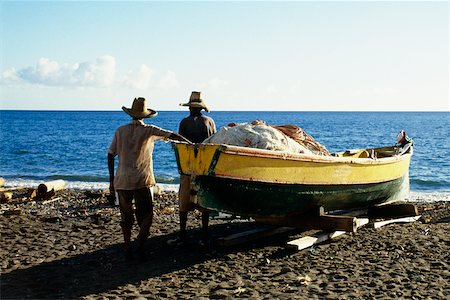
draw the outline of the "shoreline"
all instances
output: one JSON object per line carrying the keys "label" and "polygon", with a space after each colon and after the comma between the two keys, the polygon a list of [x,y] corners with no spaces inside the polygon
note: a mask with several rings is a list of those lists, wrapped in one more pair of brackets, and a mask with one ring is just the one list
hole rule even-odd
{"label": "shoreline", "polygon": [[[0,252],[2,259],[2,276],[1,285],[2,299],[74,299],[133,298],[214,299],[259,298],[263,299],[360,298],[449,298],[450,292],[448,252],[450,254],[450,202],[417,203],[422,219],[413,223],[389,225],[378,229],[363,227],[353,234],[346,234],[334,240],[300,251],[291,252],[286,249],[286,241],[310,234],[306,232],[294,232],[230,247],[219,246],[213,242],[218,238],[257,228],[261,226],[247,220],[210,220],[211,245],[206,248],[199,246],[201,214],[195,211],[189,214],[187,235],[189,240],[184,247],[170,247],[165,242],[178,234],[178,208],[176,192],[162,192],[154,198],[154,220],[146,247],[149,258],[148,262],[126,261],[123,256],[118,207],[109,206],[105,197],[88,197],[84,190],[66,190],[56,193],[58,200],[48,203],[33,201],[2,203]],[[4,215],[4,207],[16,210],[16,214]],[[138,233],[135,226],[132,238]]]}
{"label": "shoreline", "polygon": [[[410,201],[450,201],[450,190],[446,191],[432,190],[416,190],[412,189],[410,192]],[[108,182],[77,181],[70,181],[64,180],[66,184],[66,189],[73,190],[79,190],[83,191],[90,190],[103,190],[107,191],[109,186]],[[40,180],[11,180],[5,179],[5,188],[19,187],[30,188],[37,188],[38,185],[44,181]],[[179,185],[178,183],[156,183],[160,190],[165,191],[178,191]]]}
{"label": "shoreline", "polygon": [[[417,202],[450,201],[450,191],[416,190],[410,190],[410,197],[408,201]],[[107,192],[109,187],[109,182],[95,182],[73,181],[66,181],[65,179],[66,187],[64,188],[71,190],[77,190],[84,191],[88,190],[105,191]],[[37,188],[38,185],[44,181],[40,180],[10,180],[6,179],[4,188],[13,188],[17,187],[32,188]],[[157,183],[156,186],[158,186],[160,190],[168,192],[172,192],[173,191],[177,192],[179,188],[179,184]]]}

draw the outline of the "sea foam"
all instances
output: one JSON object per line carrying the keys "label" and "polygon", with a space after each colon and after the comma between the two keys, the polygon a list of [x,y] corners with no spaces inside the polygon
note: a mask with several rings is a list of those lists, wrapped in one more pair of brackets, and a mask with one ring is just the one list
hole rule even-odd
{"label": "sea foam", "polygon": [[[65,181],[67,189],[80,190],[103,190],[107,191],[109,188],[109,182],[96,182],[74,181]],[[15,179],[11,180],[5,179],[5,187],[19,187],[36,188],[39,184],[43,183],[43,181],[27,179]],[[161,190],[166,191],[178,191],[180,185],[176,184],[157,183],[157,185]]]}

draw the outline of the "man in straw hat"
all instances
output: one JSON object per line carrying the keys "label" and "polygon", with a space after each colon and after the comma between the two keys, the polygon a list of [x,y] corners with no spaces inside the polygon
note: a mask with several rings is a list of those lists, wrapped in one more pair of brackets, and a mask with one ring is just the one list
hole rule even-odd
{"label": "man in straw hat", "polygon": [[[209,111],[202,98],[200,92],[192,91],[189,102],[180,104],[182,106],[189,106],[190,115],[181,121],[179,127],[179,134],[186,138],[191,142],[196,143],[200,143],[216,132],[216,127],[213,119],[200,113],[202,110]],[[185,242],[186,236],[187,216],[189,211],[195,209],[194,204],[191,198],[191,184],[192,178],[188,175],[180,175],[179,203],[180,235],[177,239],[168,241],[169,244],[181,244]],[[202,212],[202,238],[200,242],[201,244],[206,245],[208,238],[208,230],[209,214],[207,210],[200,207],[195,207]]]}
{"label": "man in straw hat", "polygon": [[[121,217],[121,226],[124,239],[126,259],[131,259],[133,257],[131,243],[131,231],[134,220],[132,204],[133,197],[135,202],[135,213],[138,224],[140,228],[137,238],[139,258],[145,259],[144,246],[146,239],[148,238],[153,217],[153,188],[155,185],[155,179],[153,173],[152,155],[155,141],[162,139],[189,141],[177,134],[152,125],[146,125],[142,119],[155,117],[157,114],[156,110],[148,109],[146,98],[139,98],[135,98],[131,108],[121,107],[125,112],[133,118],[131,122],[118,128],[116,131],[108,152],[108,165],[110,180],[110,192],[114,201],[115,190],[118,194]],[[114,176],[114,159],[117,154],[119,161],[117,172]]]}

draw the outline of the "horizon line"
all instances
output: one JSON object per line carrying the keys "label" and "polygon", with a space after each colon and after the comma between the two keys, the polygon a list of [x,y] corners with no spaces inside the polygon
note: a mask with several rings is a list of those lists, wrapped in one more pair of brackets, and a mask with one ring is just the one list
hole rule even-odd
{"label": "horizon line", "polygon": [[[371,113],[420,113],[446,113],[450,112],[450,110],[403,110],[405,111],[397,110],[386,111],[380,110],[372,110],[374,111],[366,110],[215,110],[208,113],[209,114],[215,112],[325,112],[323,113],[334,112],[338,113],[341,112],[355,112],[362,113],[366,112]],[[0,109],[0,111],[10,111],[45,112],[124,112],[121,110],[99,110],[77,109],[73,110],[53,109]],[[157,112],[190,112],[187,110],[157,110]]]}

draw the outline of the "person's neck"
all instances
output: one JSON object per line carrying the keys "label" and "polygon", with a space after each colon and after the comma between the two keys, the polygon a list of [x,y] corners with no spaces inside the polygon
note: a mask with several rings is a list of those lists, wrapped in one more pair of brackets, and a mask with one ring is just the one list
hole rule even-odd
{"label": "person's neck", "polygon": [[201,111],[197,112],[190,112],[190,115],[196,117],[203,115],[201,113]]}
{"label": "person's neck", "polygon": [[143,119],[133,118],[132,121],[132,123],[136,124],[140,124],[144,123],[144,120]]}

